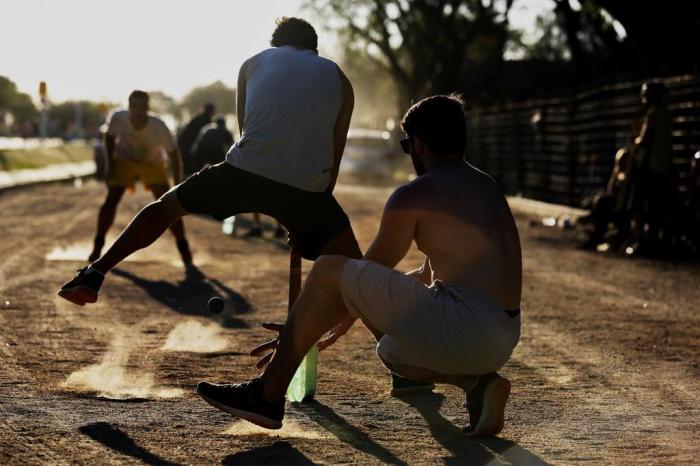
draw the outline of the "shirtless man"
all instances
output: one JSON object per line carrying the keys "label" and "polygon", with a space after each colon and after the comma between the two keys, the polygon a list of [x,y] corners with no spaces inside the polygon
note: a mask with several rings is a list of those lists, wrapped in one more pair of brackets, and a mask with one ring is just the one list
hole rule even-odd
{"label": "shirtless man", "polygon": [[[464,429],[473,436],[495,435],[502,430],[504,410],[510,390],[510,382],[496,373],[508,360],[520,335],[521,253],[517,228],[505,198],[495,180],[463,161],[466,133],[462,100],[454,96],[434,96],[421,101],[408,110],[401,124],[408,137],[402,141],[402,147],[412,158],[418,177],[395,191],[387,202],[376,238],[362,260],[336,256],[323,256],[316,261],[285,324],[265,324],[266,328],[280,332],[279,337],[254,349],[250,354],[263,356],[257,367],[268,366],[260,376],[241,384],[223,385],[200,382],[197,392],[212,406],[267,428],[281,428],[284,413],[284,393],[298,365],[311,346],[327,334],[318,344],[322,350],[346,333],[356,319],[360,319],[378,339],[377,352],[383,363],[393,372],[413,380],[457,385],[467,393],[471,425]],[[421,269],[405,274],[392,270],[407,253],[413,240],[426,257]]]}

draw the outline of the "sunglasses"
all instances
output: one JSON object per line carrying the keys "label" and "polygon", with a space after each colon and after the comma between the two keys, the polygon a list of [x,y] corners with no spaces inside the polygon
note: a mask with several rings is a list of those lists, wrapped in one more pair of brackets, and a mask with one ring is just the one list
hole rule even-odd
{"label": "sunglasses", "polygon": [[411,145],[412,137],[409,137],[402,139],[399,141],[402,149],[405,154],[410,154],[410,149]]}

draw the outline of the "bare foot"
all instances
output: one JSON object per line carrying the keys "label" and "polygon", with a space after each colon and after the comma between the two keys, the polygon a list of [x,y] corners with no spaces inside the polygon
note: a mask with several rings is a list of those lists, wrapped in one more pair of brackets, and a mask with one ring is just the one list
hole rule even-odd
{"label": "bare foot", "polygon": [[499,376],[492,379],[485,388],[483,400],[483,407],[477,423],[473,430],[465,432],[465,436],[474,437],[491,436],[499,433],[503,429],[504,421],[504,412],[511,388],[511,384],[509,380]]}
{"label": "bare foot", "polygon": [[480,376],[476,384],[470,390],[466,391],[466,399],[463,406],[467,409],[469,416],[469,423],[463,428],[463,432],[472,432],[478,423],[483,409],[484,394],[487,386],[493,380],[499,378],[498,374],[494,372]]}

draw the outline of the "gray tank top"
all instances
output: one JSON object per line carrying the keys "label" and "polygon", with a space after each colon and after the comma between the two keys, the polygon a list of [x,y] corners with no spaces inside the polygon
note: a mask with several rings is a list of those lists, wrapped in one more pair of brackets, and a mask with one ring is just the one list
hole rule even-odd
{"label": "gray tank top", "polygon": [[253,57],[247,69],[244,132],[227,154],[226,161],[234,166],[272,180],[308,191],[319,192],[326,190],[329,185],[334,156],[333,139],[334,126],[342,104],[342,87],[335,63],[327,59],[319,57],[312,51],[283,46],[268,49]]}

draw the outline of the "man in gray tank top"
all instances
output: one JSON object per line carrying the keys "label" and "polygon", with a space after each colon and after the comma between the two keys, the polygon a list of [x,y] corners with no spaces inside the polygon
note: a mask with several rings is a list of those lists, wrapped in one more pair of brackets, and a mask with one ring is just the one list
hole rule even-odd
{"label": "man in gray tank top", "polygon": [[332,194],[345,144],[354,104],[353,89],[348,79],[335,63],[317,55],[317,38],[314,28],[301,18],[279,18],[271,40],[271,47],[247,60],[242,66],[238,77],[237,112],[242,135],[239,141],[231,147],[224,162],[210,166],[196,173],[139,212],[116,241],[104,255],[80,271],[76,277],[61,288],[58,295],[78,305],[95,302],[105,274],[134,252],[151,244],[171,225],[183,216],[192,213],[204,213],[221,220],[240,213],[259,212],[277,219],[289,232],[291,244],[307,259],[314,260],[321,254],[336,254],[354,258],[362,256],[347,216]]}

